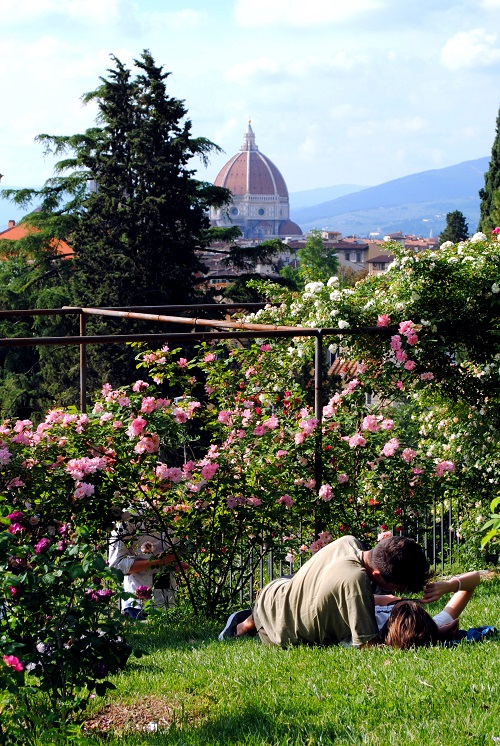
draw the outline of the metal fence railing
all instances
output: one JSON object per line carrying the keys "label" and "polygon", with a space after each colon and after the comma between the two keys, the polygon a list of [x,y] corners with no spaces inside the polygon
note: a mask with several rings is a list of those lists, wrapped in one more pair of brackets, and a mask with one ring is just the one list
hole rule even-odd
{"label": "metal fence railing", "polygon": [[[196,305],[117,308],[80,308],[0,310],[0,319],[46,315],[66,316],[75,315],[79,317],[79,335],[60,337],[26,337],[0,338],[0,348],[24,346],[80,346],[80,408],[83,413],[87,405],[87,345],[124,344],[131,342],[146,342],[150,345],[228,339],[311,337],[315,338],[314,401],[315,416],[321,423],[323,404],[323,367],[325,340],[330,336],[371,335],[390,335],[395,331],[390,327],[362,327],[349,329],[325,328],[280,327],[273,325],[251,324],[223,319],[205,319],[189,316],[169,315],[169,311],[179,314],[191,311],[228,312],[238,310],[254,310],[264,307],[262,303],[241,304],[233,303]],[[412,522],[409,533],[422,544],[433,567],[443,569],[459,559],[462,544],[456,526],[457,516],[452,503],[442,503],[435,504]],[[241,563],[250,569],[245,573],[233,573],[246,578],[237,591],[243,600],[252,600],[256,591],[266,581],[290,572],[297,567],[276,559],[276,552],[266,552],[263,547],[259,557],[241,556]],[[183,324],[192,327],[188,333],[176,332],[87,335],[87,319],[90,315],[140,320],[168,324]],[[319,434],[315,451],[315,472],[316,484],[321,484],[323,449]],[[217,331],[200,331],[200,327],[217,329]]]}

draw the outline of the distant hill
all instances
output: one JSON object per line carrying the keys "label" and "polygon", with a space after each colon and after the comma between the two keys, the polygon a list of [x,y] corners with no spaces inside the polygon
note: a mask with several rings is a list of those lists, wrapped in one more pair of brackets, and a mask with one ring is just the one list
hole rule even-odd
{"label": "distant hill", "polygon": [[298,223],[304,231],[314,228],[328,228],[341,231],[345,235],[353,234],[365,236],[377,231],[382,235],[400,230],[409,233],[426,236],[439,234],[445,226],[447,213],[457,209],[465,215],[471,233],[476,230],[479,217],[479,190],[484,184],[484,174],[488,167],[489,157],[484,157],[445,168],[426,171],[410,175],[333,199],[319,204],[291,211],[291,219]]}
{"label": "distant hill", "polygon": [[290,205],[291,210],[299,210],[308,207],[317,205],[321,203],[333,200],[339,197],[359,191],[367,189],[367,186],[344,184],[334,186],[317,188],[298,192],[289,193]]}

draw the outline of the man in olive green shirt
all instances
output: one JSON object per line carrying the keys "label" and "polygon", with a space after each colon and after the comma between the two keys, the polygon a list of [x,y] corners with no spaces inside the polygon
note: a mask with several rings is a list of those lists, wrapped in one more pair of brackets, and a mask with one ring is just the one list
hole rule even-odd
{"label": "man in olive green shirt", "polygon": [[416,592],[423,589],[429,577],[429,565],[420,546],[411,539],[396,537],[385,539],[372,550],[365,550],[363,544],[353,536],[345,536],[324,547],[302,566],[293,577],[276,579],[263,588],[253,609],[232,614],[218,639],[257,633],[263,643],[284,646],[302,644],[331,645],[336,644],[365,645],[378,634],[374,611],[373,587],[377,585],[384,590],[391,591],[408,589]]}

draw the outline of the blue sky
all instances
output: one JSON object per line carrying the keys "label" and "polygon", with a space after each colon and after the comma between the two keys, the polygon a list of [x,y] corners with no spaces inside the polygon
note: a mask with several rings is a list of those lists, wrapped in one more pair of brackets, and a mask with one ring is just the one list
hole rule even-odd
{"label": "blue sky", "polygon": [[490,154],[500,100],[500,0],[2,0],[2,32],[0,40],[0,64],[4,110],[0,123],[0,167],[4,185],[38,185],[52,174],[52,163],[33,140],[38,133],[74,134],[94,124],[95,108],[81,105],[80,95],[95,88],[109,65],[111,52],[130,66],[144,48],[150,49],[157,63],[172,73],[168,83],[169,94],[184,99],[196,134],[208,137],[225,149],[198,176],[212,181],[226,160],[240,147],[250,117],[259,149],[276,163],[292,192],[343,183],[376,184],[418,171],[446,166]]}

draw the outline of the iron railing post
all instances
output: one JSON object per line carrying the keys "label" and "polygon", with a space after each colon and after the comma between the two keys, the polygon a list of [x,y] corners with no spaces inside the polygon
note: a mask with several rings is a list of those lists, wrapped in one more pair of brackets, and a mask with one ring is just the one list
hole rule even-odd
{"label": "iron railing post", "polygon": [[[315,472],[316,492],[318,492],[322,484],[323,466],[322,431],[323,401],[323,336],[321,330],[317,329],[315,337],[315,382],[314,407],[315,417],[318,421],[316,432],[315,447]],[[315,532],[317,536],[324,528],[318,516],[315,517]]]}
{"label": "iron railing post", "polygon": [[[87,345],[81,342],[80,347],[80,412],[85,413],[86,411],[86,401],[87,379]],[[83,309],[80,313],[80,336],[82,337],[86,336],[86,317]]]}

